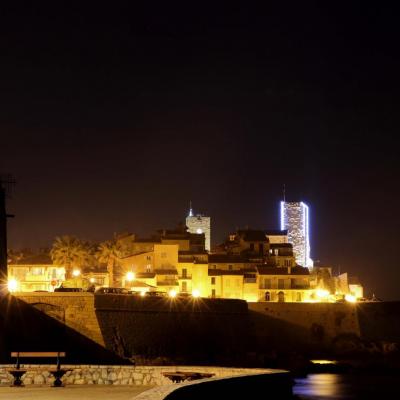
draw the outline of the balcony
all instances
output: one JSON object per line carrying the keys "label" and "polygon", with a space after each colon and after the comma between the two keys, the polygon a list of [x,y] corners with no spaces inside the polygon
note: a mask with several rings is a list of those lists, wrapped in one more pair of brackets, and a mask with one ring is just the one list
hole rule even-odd
{"label": "balcony", "polygon": [[180,280],[190,280],[192,279],[192,275],[188,274],[183,274],[185,275],[179,275],[178,278]]}
{"label": "balcony", "polygon": [[162,280],[157,282],[157,286],[179,286],[179,285],[178,281],[174,280]]}
{"label": "balcony", "polygon": [[257,283],[257,278],[244,278],[244,283]]}

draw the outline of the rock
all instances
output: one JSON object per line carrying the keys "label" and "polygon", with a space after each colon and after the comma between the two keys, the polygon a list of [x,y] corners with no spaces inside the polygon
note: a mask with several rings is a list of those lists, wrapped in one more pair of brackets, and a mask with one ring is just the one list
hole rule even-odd
{"label": "rock", "polygon": [[110,372],[108,375],[108,379],[112,381],[116,381],[117,379],[118,378],[116,373],[114,372]]}
{"label": "rock", "polygon": [[23,380],[24,385],[31,385],[33,382],[32,378],[29,377],[24,379]]}
{"label": "rock", "polygon": [[34,384],[37,385],[41,385],[45,383],[45,378],[40,374],[41,375],[36,375],[34,378]]}

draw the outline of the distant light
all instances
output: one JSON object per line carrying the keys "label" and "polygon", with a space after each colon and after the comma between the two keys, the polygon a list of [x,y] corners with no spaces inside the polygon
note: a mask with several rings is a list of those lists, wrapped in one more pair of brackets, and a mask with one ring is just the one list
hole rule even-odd
{"label": "distant light", "polygon": [[345,300],[348,302],[352,303],[356,303],[357,301],[357,300],[355,296],[350,294],[346,294],[345,296]]}
{"label": "distant light", "polygon": [[135,273],[131,271],[130,271],[128,272],[127,272],[126,276],[126,280],[130,282],[134,280],[135,278]]}
{"label": "distant light", "polygon": [[311,363],[316,364],[337,364],[337,361],[331,360],[311,360],[310,359]]}
{"label": "distant light", "polygon": [[146,292],[149,290],[141,290],[140,292],[140,296],[144,297],[146,294]]}
{"label": "distant light", "polygon": [[192,292],[192,296],[195,298],[201,297],[200,296],[200,291],[198,289],[194,289]]}
{"label": "distant light", "polygon": [[12,278],[9,280],[8,281],[8,288],[9,292],[14,292],[16,291],[18,287],[18,283],[16,279]]}
{"label": "distant light", "polygon": [[79,269],[74,269],[72,273],[73,276],[76,277],[80,276],[81,272]]}
{"label": "distant light", "polygon": [[197,234],[202,234],[203,232],[204,231],[200,228],[199,227],[196,231]]}
{"label": "distant light", "polygon": [[329,294],[329,291],[324,289],[318,289],[316,292],[317,297],[321,299],[325,299],[328,298]]}
{"label": "distant light", "polygon": [[177,294],[177,291],[173,289],[171,290],[170,290],[168,294],[170,296],[168,297],[175,298]]}
{"label": "distant light", "polygon": [[89,279],[90,283],[94,283],[95,281],[95,277],[94,279],[93,277]]}

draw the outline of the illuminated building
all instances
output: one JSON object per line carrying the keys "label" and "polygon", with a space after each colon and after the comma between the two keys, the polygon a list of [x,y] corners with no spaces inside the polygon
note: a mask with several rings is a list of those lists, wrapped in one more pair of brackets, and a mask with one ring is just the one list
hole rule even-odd
{"label": "illuminated building", "polygon": [[211,218],[198,214],[194,216],[192,208],[190,208],[188,216],[186,218],[186,225],[188,228],[188,232],[195,234],[205,234],[205,249],[210,252],[211,246],[211,238],[210,240],[211,232]]}
{"label": "illuminated building", "polygon": [[60,286],[65,280],[65,270],[64,266],[58,265],[54,265],[50,257],[44,254],[40,254],[21,259],[17,263],[8,265],[8,280],[13,281],[15,286],[14,291],[23,292],[31,292],[39,290],[46,291],[53,291],[55,288]]}
{"label": "illuminated building", "polygon": [[289,243],[293,244],[293,249],[296,261],[300,266],[311,268],[313,267],[313,261],[310,257],[309,225],[309,208],[304,202],[291,202],[281,201],[280,210],[281,230],[287,230]]}

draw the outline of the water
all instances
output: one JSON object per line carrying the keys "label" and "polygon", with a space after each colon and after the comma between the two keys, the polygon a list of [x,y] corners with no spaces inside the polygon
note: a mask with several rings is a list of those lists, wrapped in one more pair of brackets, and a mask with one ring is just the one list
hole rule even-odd
{"label": "water", "polygon": [[400,399],[400,375],[389,375],[347,374],[319,373],[321,374],[310,374],[305,378],[299,378],[295,379],[295,384],[293,388],[293,392],[298,399],[311,400],[320,400],[367,399],[375,399],[379,400]]}

